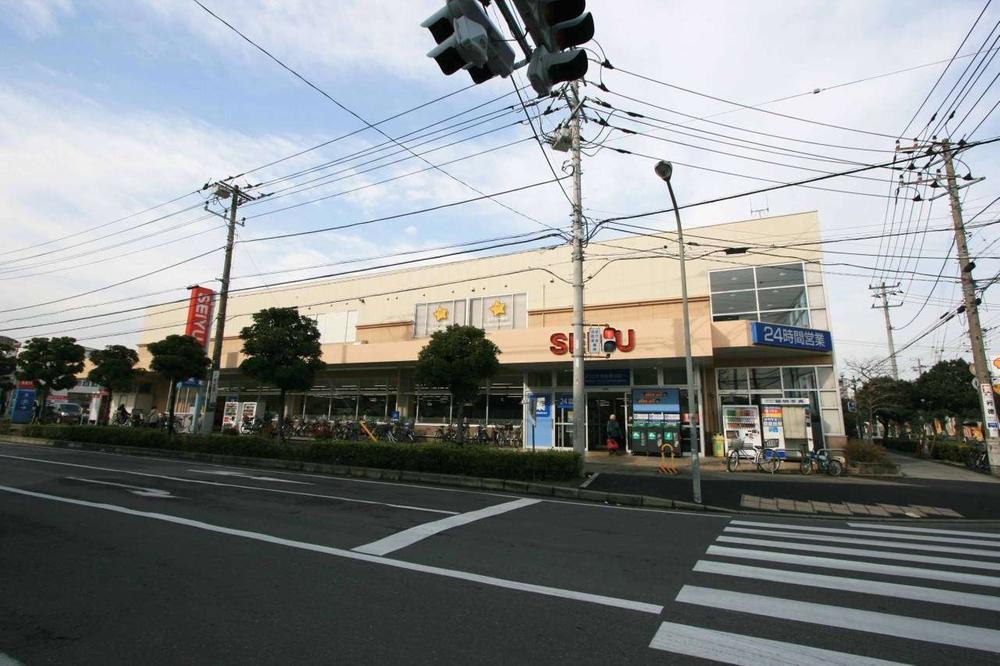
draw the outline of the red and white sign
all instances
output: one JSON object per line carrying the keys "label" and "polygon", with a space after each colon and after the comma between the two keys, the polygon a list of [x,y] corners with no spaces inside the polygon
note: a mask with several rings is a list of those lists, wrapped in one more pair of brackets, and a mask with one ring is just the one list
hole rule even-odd
{"label": "red and white sign", "polygon": [[[574,334],[558,333],[553,333],[550,337],[550,352],[556,355],[565,355],[572,352],[574,340]],[[622,352],[630,352],[634,350],[636,342],[635,331],[632,329],[628,329],[625,336],[621,330],[616,331],[616,343],[617,351]]]}
{"label": "red and white sign", "polygon": [[185,334],[194,337],[202,346],[207,348],[210,332],[213,304],[213,297],[214,293],[212,289],[201,287],[194,287],[191,291]]}

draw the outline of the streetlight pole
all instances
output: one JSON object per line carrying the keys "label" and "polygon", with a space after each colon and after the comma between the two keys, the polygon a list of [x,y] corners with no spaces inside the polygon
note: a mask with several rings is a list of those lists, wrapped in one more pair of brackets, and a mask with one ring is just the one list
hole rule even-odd
{"label": "streetlight pole", "polygon": [[685,262],[685,248],[682,225],[676,198],[671,183],[672,163],[661,160],[654,166],[655,173],[666,183],[675,215],[678,237],[682,298],[683,320],[685,347],[685,357],[687,384],[690,447],[692,462],[693,501],[700,504],[702,500],[700,470],[700,448],[695,429],[695,420],[698,412],[691,343],[691,333]]}

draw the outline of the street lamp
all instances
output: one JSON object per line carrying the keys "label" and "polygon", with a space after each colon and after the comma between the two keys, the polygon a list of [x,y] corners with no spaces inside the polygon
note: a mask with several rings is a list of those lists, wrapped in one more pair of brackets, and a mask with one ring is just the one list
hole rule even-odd
{"label": "street lamp", "polygon": [[690,448],[692,459],[693,502],[702,503],[700,469],[700,448],[695,431],[695,418],[698,413],[695,388],[691,342],[691,334],[685,263],[685,247],[681,219],[675,195],[671,184],[672,166],[670,162],[661,160],[654,167],[656,175],[666,183],[676,220],[678,238],[681,282],[687,386]]}

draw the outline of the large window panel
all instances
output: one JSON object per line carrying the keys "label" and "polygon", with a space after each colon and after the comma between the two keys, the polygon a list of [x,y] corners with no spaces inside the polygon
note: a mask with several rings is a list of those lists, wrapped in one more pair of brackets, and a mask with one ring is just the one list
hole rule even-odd
{"label": "large window panel", "polygon": [[798,310],[790,310],[766,312],[762,312],[759,319],[761,322],[779,324],[808,328],[810,325],[810,320],[809,311],[804,309]]}
{"label": "large window panel", "polygon": [[520,394],[496,394],[491,391],[489,397],[489,423],[494,424],[521,423],[523,414],[522,404],[523,396]]}
{"label": "large window panel", "polygon": [[764,266],[756,268],[757,284],[757,289],[797,285],[805,285],[803,266],[799,263],[774,266]]}
{"label": "large window panel", "polygon": [[757,306],[756,293],[753,291],[740,291],[715,294],[712,295],[712,310],[715,315],[740,313],[747,312],[756,312]]}
{"label": "large window panel", "polygon": [[710,285],[712,293],[740,290],[755,289],[753,268],[747,268],[745,269],[739,269],[716,271],[710,272]]}
{"label": "large window panel", "polygon": [[781,389],[781,369],[777,367],[767,367],[763,368],[749,368],[749,379],[750,389],[757,390]]}
{"label": "large window panel", "polygon": [[800,286],[798,287],[786,287],[763,289],[758,291],[759,306],[761,311],[776,310],[786,310],[804,308],[807,306],[807,300],[805,287]]}
{"label": "large window panel", "polygon": [[818,373],[819,387],[823,389],[831,389],[835,390],[838,388],[837,379],[832,366],[825,367],[821,366],[816,368]]}
{"label": "large window panel", "polygon": [[786,390],[791,389],[813,389],[817,388],[817,384],[814,367],[785,367],[783,371],[784,387]]}
{"label": "large window panel", "polygon": [[417,421],[421,423],[445,423],[449,420],[451,399],[449,395],[419,395],[417,401]]}
{"label": "large window panel", "polygon": [[746,368],[719,368],[717,372],[718,390],[723,391],[741,390],[746,391],[748,387],[747,382]]}

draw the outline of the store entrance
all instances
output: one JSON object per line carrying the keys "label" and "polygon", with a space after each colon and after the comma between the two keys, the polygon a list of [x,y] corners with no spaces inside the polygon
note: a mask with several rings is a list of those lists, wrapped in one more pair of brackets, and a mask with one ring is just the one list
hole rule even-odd
{"label": "store entrance", "polygon": [[627,409],[626,398],[623,394],[607,393],[590,393],[587,399],[588,451],[607,451],[607,425],[611,414],[615,414],[617,421],[621,424],[624,440],[627,446],[628,439],[627,424]]}

